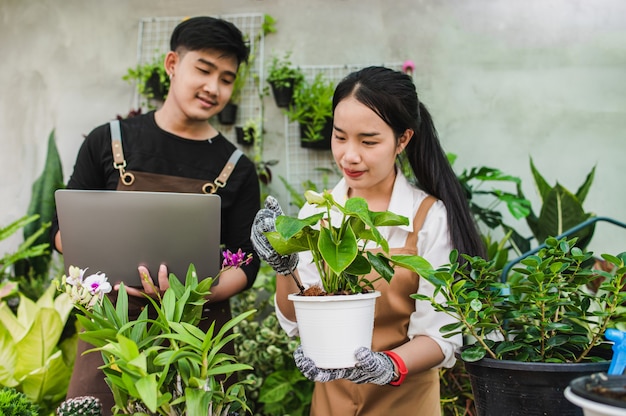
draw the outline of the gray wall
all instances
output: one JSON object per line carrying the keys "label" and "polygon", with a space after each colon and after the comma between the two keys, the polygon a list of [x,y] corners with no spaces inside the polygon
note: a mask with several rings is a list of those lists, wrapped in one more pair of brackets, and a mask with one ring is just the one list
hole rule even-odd
{"label": "gray wall", "polygon": [[[626,195],[623,190],[624,133],[626,129],[626,1],[617,0],[402,0],[393,2],[377,0],[227,0],[223,1],[165,0],[1,0],[0,5],[0,91],[0,164],[5,172],[0,177],[0,226],[6,225],[26,213],[31,185],[43,167],[48,133],[54,128],[67,180],[84,134],[118,114],[126,114],[135,102],[133,88],[120,77],[136,63],[138,19],[145,17],[264,12],[276,18],[278,32],[265,38],[265,60],[275,51],[293,50],[293,62],[303,65],[367,64],[413,60],[417,63],[416,80],[423,100],[431,110],[446,150],[458,154],[455,169],[486,165],[523,178],[525,193],[539,206],[529,168],[530,156],[550,183],[558,181],[574,192],[593,166],[597,166],[596,178],[585,205],[588,210],[626,222]],[[283,159],[284,120],[271,101],[267,101],[266,147],[264,159]],[[601,251],[623,251],[626,232],[609,225],[599,225],[591,248]],[[0,244],[0,254],[13,249],[21,239],[16,237]],[[272,185],[277,196],[286,193],[277,179]],[[273,168],[276,177],[284,172],[281,162]]]}

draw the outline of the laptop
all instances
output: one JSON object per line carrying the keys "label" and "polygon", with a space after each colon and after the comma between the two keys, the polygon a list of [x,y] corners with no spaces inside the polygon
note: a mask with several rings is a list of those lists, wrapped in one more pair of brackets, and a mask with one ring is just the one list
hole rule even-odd
{"label": "laptop", "polygon": [[140,264],[146,266],[155,282],[160,264],[165,262],[169,273],[174,273],[183,283],[190,263],[194,264],[199,280],[208,277],[215,277],[221,267],[220,256],[221,198],[217,195],[208,194],[60,189],[55,192],[55,198],[63,249],[63,259],[67,274],[70,266],[89,269],[87,273],[104,272],[111,284],[123,282],[128,286],[141,287],[141,281],[137,268]]}

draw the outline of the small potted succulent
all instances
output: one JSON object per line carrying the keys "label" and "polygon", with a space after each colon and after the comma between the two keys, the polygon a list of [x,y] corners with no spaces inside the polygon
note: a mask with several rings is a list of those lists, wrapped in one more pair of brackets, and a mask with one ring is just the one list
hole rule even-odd
{"label": "small potted succulent", "polygon": [[290,59],[291,52],[286,52],[283,57],[273,56],[268,70],[268,74],[266,80],[269,84],[272,90],[276,105],[281,108],[288,108],[292,102],[294,92],[297,87],[304,79],[304,75],[300,69],[293,65]]}
{"label": "small potted succulent", "polygon": [[[430,270],[430,265],[422,257],[403,255],[388,255],[389,245],[376,228],[383,226],[408,225],[408,218],[387,211],[381,212],[370,211],[365,199],[357,197],[348,199],[343,206],[336,202],[328,190],[320,194],[310,190],[304,193],[307,202],[325,210],[319,213],[302,219],[285,215],[276,218],[276,231],[266,233],[267,239],[277,252],[283,255],[310,250],[321,279],[322,287],[314,286],[302,290],[287,297],[294,302],[302,345],[305,355],[313,359],[319,368],[339,368],[353,366],[355,362],[354,351],[361,346],[371,347],[375,302],[380,293],[373,288],[376,280],[383,279],[389,282],[394,275],[394,266],[405,267],[415,271]],[[382,250],[376,254],[364,249],[369,241]],[[365,277],[373,268],[380,277],[372,282]]]}
{"label": "small potted succulent", "polygon": [[[505,414],[512,415],[535,414],[558,415],[580,415],[579,410],[564,398],[563,391],[571,380],[580,375],[608,370],[611,352],[603,338],[606,329],[626,320],[622,305],[626,302],[624,284],[626,252],[617,256],[606,254],[601,255],[611,266],[608,270],[593,270],[587,265],[594,255],[575,246],[576,239],[559,239],[549,237],[539,251],[523,259],[509,275],[503,276],[503,269],[497,258],[492,260],[466,256],[461,259],[455,251],[451,254],[450,263],[429,274],[421,275],[435,286],[435,294],[443,293],[446,303],[437,302],[434,297],[415,294],[413,298],[429,302],[436,309],[456,317],[458,322],[440,329],[445,334],[465,334],[467,344],[458,355],[463,361],[471,379],[478,415]],[[596,293],[591,292],[586,285],[595,279],[602,280]],[[542,397],[542,400],[526,400],[525,397]]]}

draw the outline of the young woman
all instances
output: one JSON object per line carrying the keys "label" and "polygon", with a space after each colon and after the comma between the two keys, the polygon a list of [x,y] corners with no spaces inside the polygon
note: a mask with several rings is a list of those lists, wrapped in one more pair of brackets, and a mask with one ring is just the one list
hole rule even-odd
{"label": "young woman", "polygon": [[[384,227],[379,230],[388,241],[391,253],[420,254],[435,267],[448,262],[449,253],[454,248],[471,255],[483,254],[484,248],[462,189],[443,151],[430,115],[418,98],[412,79],[406,74],[382,67],[369,67],[348,75],[336,88],[333,100],[334,122],[331,153],[344,178],[332,190],[333,197],[340,203],[351,197],[363,197],[373,211],[388,210],[410,218],[408,227]],[[443,325],[453,322],[451,317],[435,311],[427,302],[414,301],[409,296],[414,293],[432,294],[433,288],[426,280],[407,270],[398,269],[389,285],[381,278],[375,288],[383,293],[377,302],[372,350],[362,348],[355,352],[358,363],[353,369],[320,369],[298,349],[294,356],[297,365],[304,375],[316,382],[311,415],[410,415],[440,415],[438,367],[452,367],[455,361],[454,352],[462,343],[461,337],[443,338],[439,330]],[[276,200],[270,197],[266,202],[266,208],[259,211],[252,228],[252,240],[258,254],[281,275],[295,270],[305,287],[320,283],[309,253],[286,256],[277,255],[262,233],[274,229],[275,219],[282,212]],[[299,334],[293,305],[286,296],[299,291],[292,278],[279,276],[277,280],[276,311],[283,329],[293,336]],[[417,186],[412,185],[398,167],[397,158],[404,151],[416,178]],[[312,215],[317,208],[306,204],[300,212],[300,218]]]}

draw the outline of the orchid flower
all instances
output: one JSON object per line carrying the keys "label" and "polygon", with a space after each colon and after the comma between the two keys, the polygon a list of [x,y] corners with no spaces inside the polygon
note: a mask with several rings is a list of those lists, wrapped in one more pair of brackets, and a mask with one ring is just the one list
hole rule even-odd
{"label": "orchid flower", "polygon": [[240,248],[237,252],[233,253],[229,250],[224,250],[223,255],[224,259],[222,265],[223,268],[230,267],[238,268],[240,266],[249,264],[252,260],[252,255],[250,254],[246,255]]}

